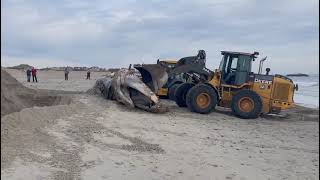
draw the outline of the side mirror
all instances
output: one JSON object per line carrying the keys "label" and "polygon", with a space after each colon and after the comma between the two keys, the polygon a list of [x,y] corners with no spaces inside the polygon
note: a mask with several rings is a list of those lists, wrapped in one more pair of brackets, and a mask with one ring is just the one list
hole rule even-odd
{"label": "side mirror", "polygon": [[269,75],[269,73],[271,69],[270,68],[266,68],[266,75]]}

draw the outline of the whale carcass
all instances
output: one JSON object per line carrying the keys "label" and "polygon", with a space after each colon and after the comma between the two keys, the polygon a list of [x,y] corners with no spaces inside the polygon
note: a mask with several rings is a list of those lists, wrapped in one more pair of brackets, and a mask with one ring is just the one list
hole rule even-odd
{"label": "whale carcass", "polygon": [[156,64],[151,64],[149,65],[135,65],[135,68],[131,68],[131,66],[127,69],[121,69],[115,73],[113,77],[108,77],[102,78],[97,80],[93,89],[98,91],[106,98],[111,100],[115,100],[129,107],[133,108],[135,107],[149,112],[160,113],[167,112],[168,108],[161,103],[160,103],[159,99],[155,93],[167,82],[168,76],[167,72],[163,68]]}

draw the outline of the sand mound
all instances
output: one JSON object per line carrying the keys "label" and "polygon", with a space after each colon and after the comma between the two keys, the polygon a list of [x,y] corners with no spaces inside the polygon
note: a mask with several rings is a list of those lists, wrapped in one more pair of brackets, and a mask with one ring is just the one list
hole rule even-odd
{"label": "sand mound", "polygon": [[[56,148],[59,144],[55,144],[54,139],[48,134],[43,132],[45,128],[55,124],[60,117],[69,116],[78,112],[81,112],[82,108],[81,104],[72,102],[72,96],[69,96],[67,92],[48,90],[37,90],[28,88],[24,86],[4,70],[1,70],[1,144],[4,145],[1,149],[1,167],[8,167],[17,158],[40,161],[40,162],[45,160],[40,157],[33,155],[31,149],[41,150],[46,148],[45,152],[54,145]],[[55,152],[51,149],[51,153]]]}
{"label": "sand mound", "polygon": [[15,66],[9,68],[13,69],[24,70],[32,68],[33,67],[27,64],[22,64]]}
{"label": "sand mound", "polygon": [[4,70],[1,69],[1,117],[5,115],[13,112],[17,112],[25,108],[36,106],[49,106],[63,104],[71,104],[71,99],[66,97],[60,96],[54,94],[49,91],[41,91],[28,88],[24,86],[20,83],[8,73]]}

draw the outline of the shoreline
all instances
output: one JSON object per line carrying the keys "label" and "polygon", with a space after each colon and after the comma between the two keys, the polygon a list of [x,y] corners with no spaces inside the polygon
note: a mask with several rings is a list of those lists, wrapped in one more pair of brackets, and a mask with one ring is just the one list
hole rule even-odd
{"label": "shoreline", "polygon": [[316,110],[319,110],[319,106],[310,105],[299,103],[295,103],[295,106],[304,107],[304,108],[308,108]]}

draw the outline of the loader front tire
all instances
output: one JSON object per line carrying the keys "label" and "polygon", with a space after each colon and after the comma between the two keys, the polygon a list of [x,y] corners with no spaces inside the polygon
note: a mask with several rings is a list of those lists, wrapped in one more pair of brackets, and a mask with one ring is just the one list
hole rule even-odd
{"label": "loader front tire", "polygon": [[213,110],[214,110],[217,104],[218,98],[218,96],[215,90],[211,87],[205,84],[199,84],[191,88],[187,94],[186,101],[186,103],[188,107],[191,111],[203,114],[205,114],[209,113]]}
{"label": "loader front tire", "polygon": [[176,104],[180,107],[184,107],[188,106],[186,104],[186,95],[190,88],[191,88],[195,85],[192,83],[183,83],[181,84],[176,88],[175,93],[175,100]]}
{"label": "loader front tire", "polygon": [[257,118],[261,114],[263,105],[261,97],[255,92],[251,90],[246,90],[241,90],[236,94],[233,96],[231,104],[232,113],[239,117],[245,119],[253,119]]}
{"label": "loader front tire", "polygon": [[177,88],[180,84],[176,84],[172,85],[169,89],[168,94],[169,99],[175,101],[175,92]]}

